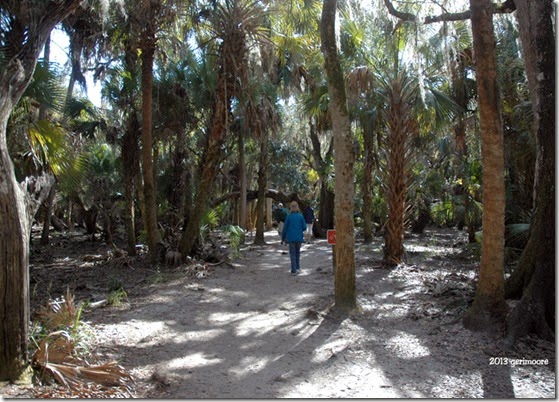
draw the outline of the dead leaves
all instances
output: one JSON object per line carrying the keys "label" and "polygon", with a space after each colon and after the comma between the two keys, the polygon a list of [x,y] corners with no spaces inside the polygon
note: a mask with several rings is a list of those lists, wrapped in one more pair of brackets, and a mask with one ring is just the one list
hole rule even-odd
{"label": "dead leaves", "polygon": [[105,397],[109,396],[120,397],[130,396],[132,377],[124,368],[113,361],[106,363],[90,362],[90,360],[96,360],[95,356],[85,348],[80,337],[78,325],[80,310],[75,307],[73,297],[68,290],[62,300],[49,301],[48,306],[39,313],[39,317],[44,329],[51,332],[39,342],[37,350],[33,353],[32,362],[33,366],[41,375],[42,379],[52,379],[67,389],[64,391],[55,391],[55,395],[49,395],[49,397]]}

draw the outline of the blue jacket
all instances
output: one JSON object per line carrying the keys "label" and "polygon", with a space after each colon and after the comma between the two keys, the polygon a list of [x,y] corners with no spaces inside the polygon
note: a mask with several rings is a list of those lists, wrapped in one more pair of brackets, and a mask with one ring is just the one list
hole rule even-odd
{"label": "blue jacket", "polygon": [[293,242],[303,242],[304,240],[303,234],[306,229],[306,223],[303,217],[300,213],[296,212],[292,212],[286,218],[282,232],[282,241]]}

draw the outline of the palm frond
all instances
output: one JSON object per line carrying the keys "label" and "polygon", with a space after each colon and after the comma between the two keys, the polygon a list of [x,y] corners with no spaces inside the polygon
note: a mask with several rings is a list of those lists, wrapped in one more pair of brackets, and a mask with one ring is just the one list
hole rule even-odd
{"label": "palm frond", "polygon": [[431,88],[426,93],[426,105],[431,108],[435,113],[436,120],[435,121],[435,126],[440,127],[443,123],[451,121],[455,116],[464,110],[447,94],[435,88]]}
{"label": "palm frond", "polygon": [[62,86],[59,78],[53,71],[49,69],[49,65],[42,63],[37,63],[36,67],[34,71],[33,78],[24,92],[23,97],[27,97],[32,99],[44,107],[58,112],[62,112],[65,96],[65,90]]}

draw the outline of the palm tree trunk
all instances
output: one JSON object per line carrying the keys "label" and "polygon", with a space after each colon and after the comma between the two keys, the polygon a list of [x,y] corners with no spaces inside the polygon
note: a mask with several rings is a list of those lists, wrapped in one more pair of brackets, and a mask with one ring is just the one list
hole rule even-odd
{"label": "palm tree trunk", "polygon": [[398,76],[390,83],[388,107],[386,113],[388,128],[387,148],[388,154],[388,187],[387,192],[388,214],[386,225],[384,256],[384,261],[392,266],[401,263],[404,252],[403,242],[405,229],[407,187],[407,160],[409,137],[413,131],[416,123],[413,119],[413,114],[410,109],[407,101],[402,76]]}
{"label": "palm tree trunk", "polygon": [[152,117],[153,66],[155,47],[155,39],[154,34],[148,34],[141,45],[142,49],[141,59],[142,63],[142,169],[144,185],[145,219],[150,259],[152,263],[156,263],[158,252],[157,247],[158,241],[157,218],[156,193],[154,176],[153,161]]}
{"label": "palm tree trunk", "polygon": [[464,319],[464,325],[468,328],[476,330],[493,330],[502,325],[507,309],[504,297],[504,219],[505,215],[504,144],[502,121],[498,88],[495,49],[495,41],[493,29],[491,0],[470,0],[474,52],[476,56],[476,76],[480,117],[483,176],[483,232],[481,261],[476,294],[473,304]]}
{"label": "palm tree trunk", "polygon": [[247,192],[247,184],[246,169],[244,149],[244,134],[241,128],[238,133],[239,163],[239,179],[240,183],[239,185],[240,189],[239,210],[239,225],[242,229],[247,230],[247,200],[246,196]]}
{"label": "palm tree trunk", "polygon": [[344,82],[345,82],[336,45],[335,22],[337,0],[324,0],[323,5],[321,24],[321,41],[325,64],[329,93],[331,97],[331,113],[334,139],[335,159],[335,220],[336,236],[335,305],[336,309],[346,312],[357,308],[356,293],[355,263],[354,244],[355,244],[353,215],[354,211],[354,174],[353,169],[355,157],[353,151],[353,138],[351,129]]}
{"label": "palm tree trunk", "polygon": [[[321,154],[321,146],[316,125],[311,120],[309,124],[309,134],[311,141],[313,152],[314,169],[317,171],[320,179],[320,193],[318,217],[318,225],[314,225],[313,228],[314,234],[320,237],[326,237],[327,230],[334,228],[334,207],[335,197],[333,192],[329,189],[325,172],[325,167],[326,163]],[[333,148],[330,147],[325,158],[330,158],[332,153]]]}
{"label": "palm tree trunk", "polygon": [[259,130],[260,144],[259,170],[258,175],[258,190],[257,213],[257,224],[254,244],[261,245],[266,244],[264,239],[265,219],[265,215],[266,197],[265,197],[267,177],[266,178],[267,156],[267,151],[268,135],[266,130]]}
{"label": "palm tree trunk", "polygon": [[132,111],[130,114],[127,127],[124,135],[121,153],[123,161],[122,165],[122,169],[124,193],[124,203],[125,203],[123,216],[125,228],[127,236],[127,249],[128,255],[132,256],[136,255],[136,236],[135,213],[135,192],[136,174],[139,170],[138,134],[140,130],[140,124],[138,120],[136,112]]}
{"label": "palm tree trunk", "polygon": [[53,185],[50,190],[47,198],[44,216],[44,220],[40,243],[42,245],[49,245],[51,220],[53,208],[56,192],[56,185]]}
{"label": "palm tree trunk", "polygon": [[456,124],[454,128],[456,148],[456,165],[458,172],[456,177],[464,183],[464,222],[467,226],[468,240],[470,244],[476,242],[475,235],[475,229],[471,215],[469,212],[471,207],[470,199],[471,197],[470,190],[468,185],[469,179],[467,175],[467,164],[468,152],[466,136],[465,111],[468,105],[468,98],[466,84],[466,64],[469,59],[469,52],[463,51],[457,57],[452,66],[452,83],[455,101],[464,111],[459,112],[456,119]]}
{"label": "palm tree trunk", "polygon": [[212,123],[210,129],[208,141],[203,160],[204,160],[197,197],[195,202],[189,213],[189,219],[185,230],[180,241],[180,252],[185,256],[191,254],[193,245],[199,233],[199,227],[201,218],[207,208],[210,194],[214,183],[218,164],[221,158],[221,147],[224,142],[229,110],[230,100],[226,87],[225,77],[221,77],[218,81],[219,88],[216,94],[216,103],[214,107]]}
{"label": "palm tree trunk", "polygon": [[372,158],[374,144],[373,137],[373,127],[363,123],[364,151],[363,164],[364,176],[362,185],[363,209],[362,207],[364,240],[365,243],[371,243],[373,239],[372,210],[372,179],[373,157]]}

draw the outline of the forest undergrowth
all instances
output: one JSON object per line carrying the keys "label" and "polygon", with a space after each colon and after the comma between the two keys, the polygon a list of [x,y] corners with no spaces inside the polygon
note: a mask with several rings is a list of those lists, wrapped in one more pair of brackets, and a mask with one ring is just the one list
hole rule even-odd
{"label": "forest undergrowth", "polygon": [[532,336],[521,339],[513,349],[504,349],[499,334],[473,333],[462,328],[461,317],[474,299],[478,248],[467,245],[466,234],[452,229],[430,228],[420,235],[411,235],[405,239],[406,253],[405,263],[389,270],[382,262],[382,238],[378,238],[371,244],[356,243],[356,272],[359,310],[347,317],[337,315],[332,308],[334,283],[331,246],[319,238],[302,247],[302,274],[296,277],[289,276],[289,254],[275,232],[266,232],[266,246],[252,246],[250,236],[233,259],[215,264],[196,261],[170,266],[151,267],[146,256],[130,258],[81,233],[54,234],[49,247],[32,246],[30,274],[33,319],[37,319],[45,305],[69,291],[81,309],[81,319],[93,336],[88,347],[98,365],[111,364],[126,373],[126,388],[88,384],[84,389],[44,380],[31,385],[0,385],[1,395],[6,398],[81,397],[198,398],[555,398],[555,345]]}

